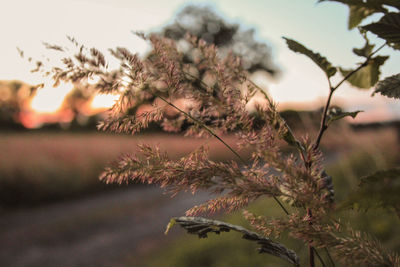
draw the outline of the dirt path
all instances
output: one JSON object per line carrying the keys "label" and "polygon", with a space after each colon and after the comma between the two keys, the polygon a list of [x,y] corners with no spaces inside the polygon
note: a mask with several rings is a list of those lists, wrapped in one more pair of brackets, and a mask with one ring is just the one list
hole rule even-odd
{"label": "dirt path", "polygon": [[166,225],[171,217],[182,215],[185,210],[207,199],[209,195],[204,192],[193,197],[191,194],[184,194],[172,199],[168,196],[162,194],[160,189],[152,187],[139,187],[125,190],[120,190],[66,203],[59,203],[39,208],[0,215],[0,265],[9,267],[32,266],[123,266],[123,259],[135,257],[158,242],[162,242],[172,238],[163,234]]}

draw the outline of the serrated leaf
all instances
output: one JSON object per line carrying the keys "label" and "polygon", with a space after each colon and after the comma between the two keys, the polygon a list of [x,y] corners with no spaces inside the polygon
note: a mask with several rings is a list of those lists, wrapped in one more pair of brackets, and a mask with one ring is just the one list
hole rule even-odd
{"label": "serrated leaf", "polygon": [[399,209],[400,207],[400,168],[396,168],[388,170],[379,171],[369,176],[363,177],[360,182],[360,185],[357,191],[350,195],[339,207],[340,209],[349,208],[355,208],[363,210],[379,207]]}
{"label": "serrated leaf", "polygon": [[[347,79],[349,83],[356,87],[364,89],[368,89],[374,86],[378,81],[381,73],[380,68],[385,62],[389,57],[385,56],[377,56],[370,59],[367,65],[355,73]],[[345,76],[352,72],[354,70],[351,70],[340,68],[342,75]]]}
{"label": "serrated leaf", "polygon": [[400,99],[400,74],[398,74],[389,77],[381,81],[379,81],[377,85],[373,94],[378,93],[391,98],[395,98]]}
{"label": "serrated leaf", "polygon": [[388,13],[381,18],[378,22],[367,25],[362,27],[362,28],[375,34],[379,37],[385,40],[389,43],[391,47],[400,50],[400,13]]}
{"label": "serrated leaf", "polygon": [[329,118],[327,122],[327,124],[328,126],[335,121],[339,120],[346,117],[352,117],[354,119],[358,114],[359,113],[363,111],[357,110],[359,111],[349,112],[344,112],[340,110],[341,111],[329,114]]}
{"label": "serrated leaf", "polygon": [[297,53],[300,53],[307,56],[308,57],[315,63],[325,72],[328,77],[334,76],[337,70],[326,58],[322,56],[318,53],[316,53],[310,50],[298,42],[288,38],[283,37],[286,41],[289,48],[293,51]]}
{"label": "serrated leaf", "polygon": [[292,250],[288,249],[280,243],[277,243],[266,237],[264,237],[254,232],[248,230],[240,226],[234,225],[220,221],[214,220],[198,217],[178,217],[173,219],[177,225],[178,224],[186,230],[190,234],[195,234],[202,238],[206,238],[208,233],[214,233],[219,234],[222,232],[228,232],[232,230],[243,234],[242,238],[252,241],[256,241],[260,245],[259,252],[262,253],[266,253],[280,258],[287,261],[295,266],[299,266],[299,259],[296,253]]}
{"label": "serrated leaf", "polygon": [[361,7],[366,8],[373,10],[375,10],[375,12],[387,12],[387,9],[383,6],[386,5],[392,6],[394,7],[398,7],[398,2],[395,2],[398,0],[319,0],[318,3],[325,2],[337,2],[350,6],[355,6],[361,8]]}

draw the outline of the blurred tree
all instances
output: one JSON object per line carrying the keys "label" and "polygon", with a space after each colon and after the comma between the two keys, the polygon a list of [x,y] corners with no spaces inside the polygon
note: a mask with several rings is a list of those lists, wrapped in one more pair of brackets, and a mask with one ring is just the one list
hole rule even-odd
{"label": "blurred tree", "polygon": [[[179,50],[183,55],[182,67],[191,78],[193,87],[199,87],[199,83],[206,84],[211,87],[216,86],[216,73],[209,70],[206,60],[201,57],[199,48],[194,46],[187,34],[193,37],[203,40],[207,43],[218,46],[218,57],[225,59],[233,59],[228,55],[233,54],[242,58],[238,63],[246,72],[253,73],[257,71],[261,71],[274,78],[279,72],[278,68],[273,64],[270,49],[266,44],[256,41],[254,35],[254,29],[243,30],[236,24],[227,22],[208,7],[187,6],[179,13],[173,23],[165,26],[161,31],[153,34],[168,38],[176,41]],[[81,45],[73,38],[69,38],[72,43],[79,51],[71,59],[63,58],[63,64],[74,74],[69,77],[65,72],[60,72],[55,79],[55,84],[69,78],[76,86],[66,98],[63,105],[64,111],[72,112],[72,119],[69,129],[75,129],[85,127],[85,122],[87,118],[84,113],[87,104],[98,89],[107,95],[107,90],[102,91],[102,88],[109,88],[109,80],[114,80],[130,70],[126,64],[115,70],[110,71],[100,79],[95,88],[87,82],[94,73],[99,73],[102,68],[106,68],[104,57],[96,48],[89,49]],[[153,105],[163,101],[153,95],[149,94],[129,104],[127,115],[140,114],[154,107]],[[164,111],[165,118],[163,127],[173,131],[186,127],[184,116],[165,104]],[[130,61],[136,57],[124,48],[118,48],[110,51],[117,59]],[[188,105],[200,104],[187,101],[181,101],[185,96],[177,95],[171,101],[184,109]],[[167,86],[161,76],[155,83],[145,85],[164,92]],[[67,52],[62,46],[45,44],[46,48],[61,52]],[[152,50],[145,57],[151,61],[157,59],[157,51]],[[42,62],[37,62],[34,70],[45,73],[49,70],[44,71]],[[91,71],[84,71],[81,67],[84,63],[89,65]],[[179,123],[175,125],[170,124],[176,117],[180,117]],[[128,81],[123,81],[117,86],[123,86]],[[149,127],[158,131],[158,127]],[[91,58],[90,62],[85,61]],[[85,54],[90,52],[90,56]],[[130,73],[134,77],[135,73]]]}
{"label": "blurred tree", "polygon": [[242,57],[242,63],[244,68],[251,73],[260,70],[265,71],[271,75],[277,75],[278,69],[272,61],[270,48],[264,43],[256,41],[254,35],[254,29],[243,30],[239,28],[239,24],[233,24],[226,21],[212,10],[208,7],[191,5],[184,8],[176,17],[175,22],[164,27],[161,33],[164,36],[176,40],[182,49],[188,56],[186,59],[190,62],[194,60],[189,56],[194,52],[185,40],[185,35],[188,33],[204,40],[210,44],[214,44],[219,47],[219,51],[224,57],[230,51]]}
{"label": "blurred tree", "polygon": [[68,129],[79,129],[89,127],[95,129],[94,124],[93,126],[91,122],[91,127],[88,126],[89,121],[92,117],[87,114],[88,109],[88,105],[90,101],[93,97],[95,92],[91,86],[83,86],[78,83],[76,83],[72,91],[65,97],[62,107],[62,110],[68,112],[72,113],[72,119]]}
{"label": "blurred tree", "polygon": [[[265,43],[258,42],[254,36],[254,29],[242,30],[238,24],[233,24],[226,21],[214,12],[211,8],[193,5],[189,5],[184,8],[178,13],[174,22],[162,28],[160,32],[152,33],[176,41],[178,51],[183,54],[182,63],[185,74],[191,76],[193,88],[201,88],[205,84],[210,87],[217,86],[216,81],[218,74],[209,70],[207,60],[202,56],[202,52],[194,44],[195,42],[192,37],[203,40],[208,44],[212,44],[218,47],[217,55],[223,59],[230,59],[229,55],[232,54],[241,58],[241,66],[247,73],[253,73],[257,71],[261,71],[271,77],[275,77],[280,72],[272,61],[271,50]],[[130,109],[128,114],[135,114],[140,115],[143,111],[145,112],[158,105],[165,105],[164,112],[163,128],[173,132],[178,131],[187,127],[184,116],[164,103],[154,95],[149,95],[144,98],[137,99]],[[191,105],[199,105],[200,113],[203,108],[200,103],[191,103],[186,99],[184,95],[176,95],[174,99],[169,99],[175,104],[184,110]],[[159,91],[166,92],[169,86],[164,82],[161,76],[157,82],[149,85]],[[117,49],[112,53],[118,58],[122,59],[130,54],[127,50],[121,49]],[[157,62],[158,52],[156,47],[145,56],[151,61]],[[151,129],[158,129],[153,124]],[[224,116],[222,113],[217,116]]]}
{"label": "blurred tree", "polygon": [[0,128],[5,129],[23,129],[24,127],[21,123],[21,115],[25,108],[26,104],[33,96],[37,88],[29,85],[19,81],[0,81]]}

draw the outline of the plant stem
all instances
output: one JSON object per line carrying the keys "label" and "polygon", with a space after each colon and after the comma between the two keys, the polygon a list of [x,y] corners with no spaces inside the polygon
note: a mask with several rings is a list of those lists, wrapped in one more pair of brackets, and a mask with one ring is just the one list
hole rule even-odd
{"label": "plant stem", "polygon": [[314,253],[314,249],[309,243],[308,247],[309,259],[309,266],[311,267],[315,267]]}
{"label": "plant stem", "polygon": [[[309,262],[309,266],[311,267],[315,267],[314,253],[314,249],[310,242],[308,245]],[[307,208],[307,214],[310,219],[310,223],[309,223],[311,226],[312,222],[311,223],[312,214],[311,209]]]}
{"label": "plant stem", "polygon": [[[238,157],[243,164],[246,164],[245,160],[230,146],[220,137],[211,129],[201,121],[195,118],[188,113],[181,109],[165,98],[157,95],[160,99],[186,116],[192,120],[197,123],[218,140],[222,143],[237,157]],[[323,260],[315,249],[311,245],[307,245],[309,246],[310,263],[310,267],[315,267],[314,252],[317,256],[319,260],[324,267],[326,266]],[[270,106],[274,104],[266,93],[256,84],[252,80],[247,80],[264,95],[268,102]],[[280,117],[279,112],[278,115],[283,122],[284,126],[287,130],[294,138],[296,143],[301,144],[294,136],[291,130],[284,119]],[[304,148],[300,144],[297,148],[303,160],[307,167],[307,162],[304,154],[305,152]],[[275,195],[273,198],[281,208],[286,215],[290,215],[288,211],[279,200]],[[310,218],[312,217],[311,210],[307,209],[309,213]],[[187,75],[197,79],[197,77],[195,77],[190,74]],[[200,81],[203,86],[208,86],[201,81]],[[329,103],[327,103],[326,108],[329,107]],[[328,249],[327,251],[328,255],[329,253]],[[329,99],[332,97],[331,95]]]}
{"label": "plant stem", "polygon": [[[157,95],[160,99],[183,114],[192,120],[197,123],[213,136],[223,144],[245,165],[247,164],[245,160],[228,144],[211,129],[201,121],[195,118],[188,113],[178,107],[171,102],[164,98],[164,97]],[[273,198],[285,213],[286,215],[290,215],[288,211],[279,200],[276,196],[272,196]]]}
{"label": "plant stem", "polygon": [[336,266],[332,258],[328,249],[328,248],[325,247],[325,250],[329,259],[329,261],[330,261],[332,266],[335,267]]}
{"label": "plant stem", "polygon": [[[327,120],[327,116],[330,105],[334,92],[347,80],[353,75],[363,68],[367,66],[373,55],[380,51],[386,44],[385,42],[384,44],[374,51],[368,56],[364,62],[355,69],[346,75],[336,86],[332,86],[330,79],[328,78],[329,89],[329,94],[326,103],[324,107],[319,130],[316,140],[313,146],[313,150],[317,150],[320,144],[323,134],[327,130],[328,126],[326,122]],[[315,267],[314,260],[314,249],[309,243],[309,257],[310,267]],[[307,208],[307,213],[310,218],[312,217],[311,210]],[[330,254],[327,248],[326,251],[330,260],[334,264],[330,255]],[[310,167],[313,162],[305,162]],[[321,259],[319,255],[317,256]]]}
{"label": "plant stem", "polygon": [[178,107],[171,102],[164,98],[164,97],[157,95],[160,99],[183,114],[192,120],[197,123],[213,136],[219,140],[222,143],[237,157],[238,157],[243,164],[246,164],[246,161],[229,145],[221,138],[211,129],[201,121],[195,118],[188,113]]}
{"label": "plant stem", "polygon": [[[313,149],[316,150],[319,146],[321,140],[324,133],[328,127],[326,123],[327,117],[328,112],[330,104],[334,91],[331,86],[331,88],[327,99],[327,101],[324,107],[322,119],[321,120],[319,132],[315,142],[313,146]],[[309,162],[308,164],[310,164]]]}
{"label": "plant stem", "polygon": [[[289,135],[293,137],[295,144],[296,142],[296,147],[300,155],[304,162],[305,157],[304,152],[305,154],[305,149],[297,139],[291,130],[289,126],[286,122],[280,115],[277,111],[277,115],[284,125],[283,125],[287,131]],[[248,79],[247,81],[253,86],[259,90],[259,92],[261,92],[267,100],[270,107],[274,105],[273,102],[268,95],[264,90],[252,81]]]}
{"label": "plant stem", "polygon": [[318,258],[323,267],[327,267],[326,266],[322,258],[316,249],[312,250],[316,253],[315,254]]}
{"label": "plant stem", "polygon": [[347,80],[353,75],[363,68],[367,66],[373,55],[380,51],[386,44],[386,42],[382,45],[374,51],[368,56],[364,62],[355,69],[346,75],[336,86],[332,86],[329,77],[328,80],[330,90],[325,107],[324,108],[321,121],[319,132],[317,136],[316,140],[313,146],[314,151],[315,150],[319,147],[322,137],[328,126],[326,123],[327,117],[327,115],[331,101],[334,92]]}
{"label": "plant stem", "polygon": [[368,65],[368,64],[372,57],[374,55],[378,52],[384,47],[385,47],[387,43],[385,43],[383,44],[369,55],[364,62],[360,65],[354,70],[349,73],[334,87],[331,89],[334,91],[344,83],[349,78],[361,69]]}
{"label": "plant stem", "polygon": [[[302,158],[304,158],[304,154],[305,150],[304,149],[301,145],[300,143],[295,137],[289,126],[287,124],[285,120],[281,117],[279,113],[277,113],[277,114],[279,118],[284,124],[284,126],[290,135],[295,139],[295,143],[297,144],[296,148],[298,149],[300,153]],[[261,93],[262,93],[268,102],[269,106],[273,106],[274,103],[273,102],[268,95],[261,87],[256,84],[251,80],[250,79],[246,79],[246,81],[250,83],[253,86]],[[203,87],[210,89],[210,87],[205,83],[197,77],[187,72],[185,72],[185,75],[197,80]]]}

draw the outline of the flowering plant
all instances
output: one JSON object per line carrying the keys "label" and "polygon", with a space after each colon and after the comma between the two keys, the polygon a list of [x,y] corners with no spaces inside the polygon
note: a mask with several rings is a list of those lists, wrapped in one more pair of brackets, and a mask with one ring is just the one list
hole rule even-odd
{"label": "flowering plant", "polygon": [[[324,133],[333,122],[348,116],[355,117],[359,111],[347,112],[331,108],[331,100],[335,91],[346,81],[358,87],[367,88],[375,85],[379,79],[379,68],[389,57],[376,55],[385,45],[396,49],[400,47],[400,12],[388,12],[387,5],[398,11],[400,7],[397,1],[330,0],[350,5],[350,27],[360,24],[366,16],[375,13],[384,13],[380,21],[363,26],[360,30],[367,42],[363,48],[353,51],[364,59],[363,63],[351,71],[333,66],[326,58],[291,39],[285,38],[289,49],[308,57],[322,69],[328,79],[329,93],[321,118],[320,128],[315,140],[297,138],[277,110],[275,103],[262,89],[249,79],[248,71],[244,68],[240,57],[232,53],[221,56],[216,46],[191,35],[185,37],[185,46],[190,48],[189,60],[174,40],[156,35],[138,34],[151,45],[151,53],[144,59],[124,48],[109,50],[120,63],[118,70],[110,70],[103,54],[95,48],[88,49],[70,38],[77,50],[76,55],[62,59],[63,67],[56,67],[46,73],[53,76],[56,83],[63,81],[84,83],[93,78],[98,82],[91,85],[101,93],[118,93],[120,98],[110,110],[107,118],[98,126],[99,130],[132,134],[142,131],[157,122],[167,132],[183,132],[186,136],[209,137],[217,138],[238,161],[216,162],[209,159],[207,147],[202,147],[177,160],[171,160],[166,152],[148,145],[141,145],[139,154],[122,156],[105,170],[100,178],[107,183],[124,183],[132,181],[158,185],[174,195],[181,191],[191,191],[206,190],[213,193],[214,198],[187,211],[185,216],[172,219],[167,229],[178,223],[190,233],[205,237],[210,233],[237,231],[243,234],[243,238],[257,242],[260,246],[260,252],[272,254],[296,266],[301,265],[296,252],[273,240],[283,232],[307,244],[309,252],[309,266],[315,266],[314,255],[325,265],[318,251],[325,250],[333,266],[336,260],[350,266],[399,266],[400,259],[398,255],[383,248],[377,240],[342,223],[331,215],[336,209],[332,179],[325,171],[319,146]],[[284,216],[276,219],[252,213],[245,209],[249,204],[262,196],[273,198],[282,210]],[[244,208],[243,215],[254,228],[255,232],[227,223],[195,216],[223,211],[229,212]],[[378,82],[375,92],[391,97],[400,98],[400,83],[399,74]],[[253,152],[250,159],[243,159],[237,150],[223,140],[225,133],[235,133],[238,138],[237,148],[253,147]],[[399,179],[400,169],[383,171],[378,175],[364,178],[365,184],[377,183],[376,176],[389,181],[392,186]],[[399,210],[398,196],[389,200],[383,196],[387,186],[382,186],[378,193],[379,203]],[[366,35],[367,30],[385,39],[385,44],[374,50]],[[351,202],[360,202],[371,187],[365,186]],[[296,151],[288,154],[282,151],[282,141],[293,147]],[[333,86],[331,79],[339,70],[344,78]],[[262,94],[264,101],[254,105],[255,94]],[[49,49],[65,51],[63,47],[48,44]],[[38,71],[43,64],[38,63]]]}

